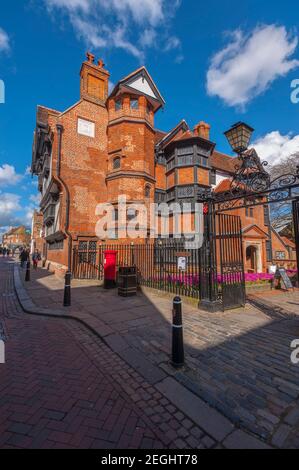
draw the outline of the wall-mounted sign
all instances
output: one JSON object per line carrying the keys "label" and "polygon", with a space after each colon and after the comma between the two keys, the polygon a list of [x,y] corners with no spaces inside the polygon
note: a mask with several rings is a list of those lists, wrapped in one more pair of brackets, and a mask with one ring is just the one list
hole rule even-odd
{"label": "wall-mounted sign", "polygon": [[78,121],[78,134],[84,135],[85,136],[94,138],[95,136],[95,123],[79,118]]}
{"label": "wall-mounted sign", "polygon": [[183,271],[187,270],[186,269],[187,259],[186,257],[179,256],[181,257],[178,257],[178,270]]}

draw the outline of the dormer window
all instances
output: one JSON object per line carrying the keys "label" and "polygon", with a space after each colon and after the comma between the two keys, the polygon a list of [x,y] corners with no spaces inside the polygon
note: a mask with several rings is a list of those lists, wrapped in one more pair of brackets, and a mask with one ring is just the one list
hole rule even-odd
{"label": "dormer window", "polygon": [[122,109],[122,101],[121,99],[117,99],[119,100],[115,101],[115,111],[118,111]]}
{"label": "dormer window", "polygon": [[131,98],[130,101],[130,108],[133,109],[138,110],[139,106],[138,101],[138,99]]}
{"label": "dormer window", "polygon": [[116,170],[120,169],[121,163],[120,157],[116,157],[115,159],[114,157],[113,164],[113,169]]}

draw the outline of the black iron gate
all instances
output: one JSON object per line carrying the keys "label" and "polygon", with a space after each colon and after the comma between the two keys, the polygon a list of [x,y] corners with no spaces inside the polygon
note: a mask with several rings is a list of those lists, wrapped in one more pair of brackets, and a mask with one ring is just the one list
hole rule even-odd
{"label": "black iron gate", "polygon": [[220,275],[218,273],[219,295],[222,302],[222,306],[224,310],[237,307],[244,306],[246,298],[245,287],[245,279],[242,240],[242,232],[241,219],[239,216],[223,214],[216,214],[216,248],[219,253]]}

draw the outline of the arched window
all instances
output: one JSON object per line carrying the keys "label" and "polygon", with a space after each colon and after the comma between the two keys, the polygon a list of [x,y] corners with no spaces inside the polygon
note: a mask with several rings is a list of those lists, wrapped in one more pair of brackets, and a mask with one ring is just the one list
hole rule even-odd
{"label": "arched window", "polygon": [[151,189],[150,185],[146,185],[145,188],[145,197],[148,198],[150,197],[150,193]]}
{"label": "arched window", "polygon": [[115,159],[114,157],[113,164],[113,169],[115,170],[120,169],[121,163],[120,157],[116,157]]}

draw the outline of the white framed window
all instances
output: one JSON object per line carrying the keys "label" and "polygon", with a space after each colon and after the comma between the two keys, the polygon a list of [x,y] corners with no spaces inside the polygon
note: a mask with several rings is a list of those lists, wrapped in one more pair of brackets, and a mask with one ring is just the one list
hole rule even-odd
{"label": "white framed window", "polygon": [[95,123],[87,120],[81,119],[83,118],[78,118],[78,124],[77,131],[78,129],[78,134],[93,138],[95,137]]}

